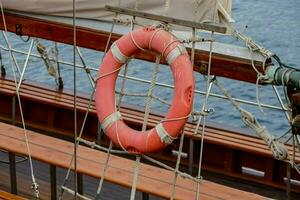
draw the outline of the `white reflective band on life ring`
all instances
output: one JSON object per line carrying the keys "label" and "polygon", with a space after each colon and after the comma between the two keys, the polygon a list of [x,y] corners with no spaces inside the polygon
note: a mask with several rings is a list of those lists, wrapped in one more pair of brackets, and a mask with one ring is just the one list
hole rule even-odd
{"label": "white reflective band on life ring", "polygon": [[167,144],[171,144],[175,138],[169,135],[169,133],[164,129],[166,128],[164,128],[162,123],[160,123],[155,127],[159,137],[160,137],[161,141],[162,142]]}
{"label": "white reflective band on life ring", "polygon": [[114,123],[115,122],[119,120],[120,118],[121,120],[121,113],[118,111],[113,113],[112,114],[105,118],[103,122],[101,124],[102,129],[104,130]]}
{"label": "white reflective band on life ring", "polygon": [[179,44],[175,47],[177,48],[175,48],[170,52],[169,53],[166,58],[167,61],[169,65],[171,65],[175,59],[179,56],[183,54],[186,54],[187,53],[186,48],[181,44]]}
{"label": "white reflective band on life ring", "polygon": [[118,62],[122,63],[126,63],[129,58],[129,57],[126,56],[121,52],[116,43],[113,43],[111,48],[111,52],[112,52],[114,58],[117,59]]}

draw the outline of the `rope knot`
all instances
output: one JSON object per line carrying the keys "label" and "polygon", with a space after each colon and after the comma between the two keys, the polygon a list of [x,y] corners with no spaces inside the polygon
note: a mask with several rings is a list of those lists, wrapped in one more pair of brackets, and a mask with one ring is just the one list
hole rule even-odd
{"label": "rope knot", "polygon": [[38,182],[33,181],[35,182],[32,182],[31,188],[33,191],[35,195],[36,199],[39,199],[39,189],[38,191],[39,185],[36,183]]}

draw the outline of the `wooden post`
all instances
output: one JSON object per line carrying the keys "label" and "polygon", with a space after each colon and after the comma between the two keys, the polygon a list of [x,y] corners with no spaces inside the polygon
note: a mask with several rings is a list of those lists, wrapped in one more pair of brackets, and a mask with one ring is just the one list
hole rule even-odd
{"label": "wooden post", "polygon": [[11,193],[13,194],[17,194],[17,184],[16,169],[15,154],[11,152],[9,152],[9,157],[10,173],[10,177],[11,189]]}
{"label": "wooden post", "polygon": [[51,200],[56,200],[57,198],[57,189],[56,185],[57,187],[56,180],[56,166],[54,165],[50,165],[50,177],[51,193]]}
{"label": "wooden post", "polygon": [[189,173],[191,174],[193,173],[193,169],[194,153],[194,141],[192,137],[190,137],[189,143],[190,141],[189,148],[189,164],[188,169],[189,167]]}
{"label": "wooden post", "polygon": [[77,192],[82,195],[83,195],[84,191],[83,190],[83,175],[79,173],[77,173],[77,189],[78,191]]}

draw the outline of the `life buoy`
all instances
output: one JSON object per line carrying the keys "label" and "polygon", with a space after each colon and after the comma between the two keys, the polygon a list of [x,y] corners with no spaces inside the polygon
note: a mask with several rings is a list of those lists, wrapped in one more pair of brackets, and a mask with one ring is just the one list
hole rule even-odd
{"label": "life buoy", "polygon": [[[192,108],[194,92],[194,83],[193,68],[188,54],[184,46],[170,33],[158,28],[147,27],[132,31],[128,34],[123,36],[115,42],[105,56],[99,70],[96,88],[96,107],[98,118],[105,133],[113,142],[129,152],[141,153],[154,152],[160,150],[170,143],[179,135],[181,130],[186,122]],[[122,65],[133,55],[142,49],[153,51],[161,54],[163,58],[167,61],[171,68],[174,79],[174,94],[172,103],[163,121],[150,130],[144,131],[138,131],[128,127],[122,119],[120,112],[116,111],[115,98],[115,86],[118,73]]]}

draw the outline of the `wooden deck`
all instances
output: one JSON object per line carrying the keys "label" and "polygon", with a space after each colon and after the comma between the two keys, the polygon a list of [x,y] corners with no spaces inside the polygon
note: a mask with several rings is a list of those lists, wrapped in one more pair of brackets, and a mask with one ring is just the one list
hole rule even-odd
{"label": "wooden deck", "polygon": [[[35,177],[39,185],[39,189],[41,196],[41,200],[49,200],[51,199],[49,165],[40,161],[34,160],[33,164],[35,172]],[[17,170],[17,177],[18,195],[23,197],[27,199],[34,199],[34,197],[31,188],[31,180],[29,164],[28,159],[27,161],[16,164]],[[102,200],[111,200],[116,199],[121,200],[125,200],[129,199],[130,193],[130,189],[107,182],[104,182],[103,188],[101,194]],[[98,188],[99,180],[93,177],[87,176],[83,176],[83,186],[84,195],[90,198],[93,198],[96,192],[97,186]],[[0,163],[0,190],[6,191],[10,191],[10,190],[9,164]],[[57,181],[57,188],[59,192],[59,186],[61,185],[66,174],[67,170],[62,168],[57,167],[56,173]],[[8,153],[0,151],[0,159],[4,161],[8,161]],[[63,196],[63,200],[74,200],[73,196],[65,192]],[[67,185],[70,188],[74,188],[73,175],[71,173],[70,180]],[[136,199],[142,199],[142,193],[137,191]],[[150,200],[161,200],[161,198],[150,195]],[[16,160],[22,159],[18,156],[16,156]]]}
{"label": "wooden deck", "polygon": [[14,195],[10,193],[3,191],[0,190],[0,200],[26,200],[26,199],[16,195]]}
{"label": "wooden deck", "polygon": [[[285,189],[286,185],[283,178],[286,177],[286,163],[278,161],[274,159],[271,152],[261,139],[239,133],[223,127],[210,126],[206,128],[204,149],[203,168],[209,171],[266,185],[278,188]],[[48,87],[35,84],[31,82],[25,81],[22,85],[20,93],[24,110],[23,110],[26,123],[29,128],[61,138],[73,139],[73,98],[71,94],[65,91],[59,92]],[[8,79],[0,79],[0,120],[9,123],[15,122],[19,126],[21,122],[18,107],[15,103],[15,85],[13,81]],[[193,131],[196,125],[188,122],[185,136],[184,149],[188,156],[182,159],[182,163],[187,167],[192,165],[197,167],[201,135],[193,135]],[[131,107],[123,106],[121,110],[124,119],[129,125],[138,129],[143,119],[143,112]],[[92,105],[83,134],[85,138],[94,141],[96,137],[98,121],[93,100]],[[78,121],[78,127],[80,127],[89,101],[87,96],[80,94],[77,99]],[[178,150],[178,140],[173,144],[155,156],[164,160],[173,162],[177,159],[172,156],[172,150]],[[241,167],[246,167],[261,171],[266,175],[259,177],[243,173]],[[163,116],[151,113],[148,123],[148,129],[154,126],[161,120]],[[300,180],[299,174],[292,170],[292,178],[296,180]],[[292,191],[300,192],[300,186],[292,184]],[[191,149],[191,143],[193,143],[193,149]],[[296,161],[299,162],[299,156]],[[16,109],[12,109],[15,105]]]}
{"label": "wooden deck", "polygon": [[[69,142],[46,136],[30,131],[28,131],[31,152],[34,159],[63,168],[67,168],[69,166],[71,157],[73,150],[73,144]],[[172,187],[173,172],[145,164],[141,164],[139,177],[137,187],[139,191],[143,192],[164,198],[169,198]],[[77,164],[78,162],[78,172],[96,178],[100,178],[102,169],[106,155],[105,153],[81,146],[79,146],[78,151]],[[201,183],[201,199],[264,199],[261,196],[220,185],[204,180]],[[122,186],[130,188],[133,170],[134,162],[130,160],[115,156],[111,156],[106,176],[106,181]],[[13,126],[2,123],[0,123],[0,147],[4,150],[21,154],[26,154],[26,146],[25,146],[23,130]],[[179,177],[177,183],[175,195],[175,199],[194,199],[196,186],[195,182]]]}

